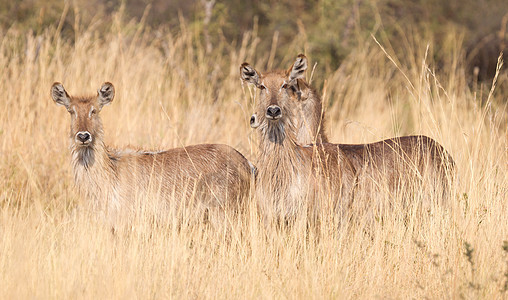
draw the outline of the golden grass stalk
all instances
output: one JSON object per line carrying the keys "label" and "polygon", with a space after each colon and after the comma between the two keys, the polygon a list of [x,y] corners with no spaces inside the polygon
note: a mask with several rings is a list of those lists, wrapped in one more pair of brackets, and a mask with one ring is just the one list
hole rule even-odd
{"label": "golden grass stalk", "polygon": [[[307,230],[305,217],[292,228],[274,230],[260,222],[254,198],[245,214],[221,230],[203,224],[199,226],[153,225],[142,216],[132,220],[132,230],[115,235],[93,214],[81,211],[80,199],[74,189],[69,162],[67,113],[55,106],[49,95],[51,83],[58,80],[77,93],[90,91],[105,81],[113,81],[118,91],[115,106],[103,112],[106,141],[110,145],[160,149],[207,142],[230,144],[255,162],[257,143],[248,125],[253,101],[238,79],[238,67],[244,60],[260,66],[273,60],[269,54],[256,53],[256,38],[247,33],[239,48],[216,44],[214,56],[207,54],[197,35],[183,24],[177,34],[137,28],[135,23],[118,23],[106,32],[96,32],[93,28],[79,32],[74,43],[61,39],[51,29],[38,37],[11,28],[0,40],[0,174],[0,295],[4,298],[409,298],[502,298],[506,268],[503,241],[508,239],[508,175],[506,95],[496,94],[496,85],[506,83],[506,74],[500,70],[498,81],[488,88],[488,105],[482,105],[485,96],[467,86],[463,62],[437,69],[425,57],[426,41],[420,41],[411,52],[423,64],[393,65],[375,42],[367,42],[345,60],[340,68],[329,74],[322,74],[317,66],[314,76],[326,78],[327,129],[331,142],[364,143],[403,134],[423,134],[433,137],[451,153],[456,161],[460,182],[453,189],[450,209],[435,207],[427,214],[416,213],[416,206],[389,210],[372,224],[360,218],[350,222],[340,222],[325,213],[317,231]],[[426,195],[424,186],[409,199],[416,203]],[[383,194],[380,198],[395,204],[406,200]],[[465,256],[465,242],[471,251]],[[288,62],[273,62],[284,67]]]}

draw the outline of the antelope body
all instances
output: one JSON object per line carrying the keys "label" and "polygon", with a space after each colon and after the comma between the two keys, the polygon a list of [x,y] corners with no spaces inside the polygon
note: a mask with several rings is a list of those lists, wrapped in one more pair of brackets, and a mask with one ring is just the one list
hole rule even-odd
{"label": "antelope body", "polygon": [[[293,217],[306,208],[315,213],[326,203],[317,203],[318,195],[324,192],[334,199],[332,207],[341,199],[345,201],[351,199],[356,179],[356,172],[341,148],[333,144],[323,143],[321,147],[303,146],[299,144],[298,140],[305,139],[322,131],[322,127],[306,120],[302,120],[297,107],[299,100],[309,94],[304,94],[296,85],[305,83],[297,78],[301,65],[297,64],[287,72],[271,72],[261,75],[256,70],[245,63],[240,68],[242,79],[257,86],[261,90],[259,103],[255,114],[251,120],[251,124],[259,129],[260,135],[260,155],[257,163],[256,194],[260,208],[265,216],[288,219]],[[297,132],[300,126],[305,126],[306,132]],[[306,129],[309,124],[310,130]]]}
{"label": "antelope body", "polygon": [[253,167],[242,154],[227,145],[213,144],[203,144],[157,152],[122,150],[114,150],[105,145],[103,139],[103,128],[99,113],[103,107],[113,100],[115,92],[112,83],[104,83],[98,91],[97,96],[79,97],[69,96],[61,83],[54,83],[51,89],[52,98],[57,104],[65,106],[71,115],[70,145],[75,182],[81,194],[85,196],[94,209],[114,216],[124,209],[133,211],[137,209],[136,203],[155,199],[157,210],[162,209],[162,213],[167,212],[162,208],[177,207],[188,205],[198,215],[206,210],[221,211],[228,209],[237,210],[248,193],[250,185]]}
{"label": "antelope body", "polygon": [[[258,129],[261,135],[260,150],[260,158],[257,164],[259,172],[256,181],[256,193],[261,202],[268,202],[278,208],[279,213],[291,215],[295,209],[295,193],[311,202],[315,200],[316,193],[309,193],[309,189],[329,190],[328,198],[341,201],[334,206],[348,207],[352,205],[353,195],[362,194],[370,196],[379,188],[381,181],[392,192],[408,187],[408,183],[414,183],[414,178],[430,178],[437,190],[445,191],[454,165],[453,160],[440,144],[425,136],[408,136],[393,138],[370,144],[329,144],[323,128],[324,114],[320,97],[304,80],[304,75],[307,68],[307,58],[300,54],[293,65],[286,71],[273,71],[262,74],[245,62],[240,68],[241,79],[254,85],[261,90],[259,104],[251,119],[251,126]],[[302,178],[312,178],[306,188],[299,184],[300,189],[292,189]],[[286,169],[281,170],[278,160]],[[286,190],[293,190],[292,194]]]}

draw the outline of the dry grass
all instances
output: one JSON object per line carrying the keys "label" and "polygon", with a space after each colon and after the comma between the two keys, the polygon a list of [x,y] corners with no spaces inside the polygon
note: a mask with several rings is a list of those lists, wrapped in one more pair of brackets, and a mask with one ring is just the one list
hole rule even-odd
{"label": "dry grass", "polygon": [[[117,18],[110,31],[100,34],[94,31],[94,25],[76,35],[76,45],[69,44],[51,30],[38,37],[11,29],[0,40],[0,223],[0,294],[2,298],[296,298],[475,298],[498,299],[507,296],[506,286],[508,253],[503,251],[503,241],[508,239],[507,96],[480,85],[468,86],[464,73],[460,40],[450,36],[449,64],[435,71],[423,41],[408,46],[408,58],[395,58],[371,39],[346,59],[340,68],[331,74],[322,74],[318,65],[313,76],[325,78],[324,99],[328,104],[326,128],[332,141],[362,143],[402,134],[427,134],[448,148],[457,163],[460,181],[453,191],[450,209],[435,208],[430,214],[412,214],[411,210],[387,212],[375,226],[368,226],[360,221],[342,223],[338,230],[333,223],[322,223],[318,232],[307,232],[304,225],[278,232],[263,226],[252,207],[242,218],[233,221],[229,231],[218,231],[206,226],[189,227],[163,226],[152,228],[150,224],[136,220],[130,232],[112,236],[110,229],[91,215],[76,209],[81,201],[74,191],[68,149],[69,114],[50,99],[49,90],[53,81],[61,81],[71,93],[92,93],[106,80],[116,84],[116,100],[102,111],[107,143],[121,147],[129,145],[161,149],[199,143],[226,143],[236,148],[252,161],[256,161],[256,140],[248,124],[253,105],[251,90],[241,86],[237,67],[245,60],[262,67],[269,61],[268,53],[256,54],[256,38],[248,35],[240,46],[219,45],[213,54],[206,54],[193,32],[183,25],[177,36],[144,30],[140,24],[124,24]],[[278,66],[285,68],[301,50],[299,46]],[[506,84],[506,73],[501,72],[497,84]]]}

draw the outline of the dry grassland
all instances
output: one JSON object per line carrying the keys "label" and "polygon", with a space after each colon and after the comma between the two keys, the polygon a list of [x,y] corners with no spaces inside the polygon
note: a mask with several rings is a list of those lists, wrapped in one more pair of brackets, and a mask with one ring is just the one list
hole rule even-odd
{"label": "dry grassland", "polygon": [[[429,55],[427,40],[407,39],[407,57],[394,57],[387,42],[368,39],[332,73],[324,74],[318,64],[313,70],[312,53],[307,53],[311,63],[307,78],[326,82],[320,91],[327,106],[326,129],[332,142],[365,143],[403,134],[426,134],[440,143],[454,156],[460,181],[451,192],[450,208],[436,207],[428,214],[411,214],[411,208],[387,211],[373,226],[362,222],[321,223],[318,231],[308,231],[302,226],[277,231],[262,225],[252,203],[246,213],[219,231],[206,225],[179,228],[170,223],[155,227],[141,218],[130,221],[133,229],[115,236],[94,214],[81,209],[83,201],[74,190],[68,147],[69,114],[50,99],[49,90],[54,81],[63,82],[69,92],[85,94],[95,91],[104,80],[114,82],[117,91],[115,101],[101,112],[107,145],[139,147],[145,149],[163,149],[199,143],[223,143],[233,146],[255,164],[257,153],[257,136],[248,125],[254,104],[254,90],[241,84],[237,67],[244,61],[260,66],[287,68],[299,52],[305,52],[305,41],[298,40],[282,61],[274,61],[269,53],[258,53],[256,33],[249,33],[235,46],[223,43],[207,54],[192,29],[183,24],[176,35],[144,29],[140,24],[122,22],[118,19],[107,32],[96,32],[94,24],[77,32],[74,44],[59,38],[55,28],[37,37],[11,29],[0,38],[0,297],[5,299],[24,298],[313,298],[469,298],[500,299],[508,296],[508,167],[507,96],[497,91],[499,85],[508,83],[503,69],[493,85],[467,83],[460,38],[450,34],[446,65],[436,67]],[[418,202],[419,194],[409,201]]]}

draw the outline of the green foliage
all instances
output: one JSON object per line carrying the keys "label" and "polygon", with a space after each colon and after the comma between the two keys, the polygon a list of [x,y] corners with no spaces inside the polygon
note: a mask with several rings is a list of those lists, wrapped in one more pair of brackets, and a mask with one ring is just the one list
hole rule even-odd
{"label": "green foliage", "polygon": [[481,287],[479,284],[475,283],[476,277],[476,270],[473,258],[474,249],[469,242],[464,242],[464,245],[465,249],[464,254],[466,257],[470,267],[471,271],[471,279],[468,284],[468,288],[469,288],[476,291],[481,289]]}
{"label": "green foliage", "polygon": [[[495,73],[496,59],[502,50],[507,50],[508,2],[504,0],[477,1],[471,0],[458,1],[418,0],[407,1],[397,0],[336,0],[306,1],[302,0],[264,1],[248,1],[238,0],[214,1],[209,22],[204,24],[206,0],[169,1],[159,0],[64,1],[56,0],[39,1],[35,0],[20,0],[16,1],[1,1],[0,6],[0,32],[13,26],[39,34],[49,26],[61,26],[61,35],[72,40],[80,28],[76,24],[92,26],[99,20],[113,23],[113,13],[123,8],[125,18],[139,20],[145,15],[144,21],[148,26],[158,28],[162,26],[177,34],[182,17],[193,29],[201,31],[203,39],[213,47],[225,41],[236,47],[242,41],[245,33],[254,29],[258,39],[257,50],[264,56],[274,48],[274,60],[286,63],[298,52],[305,52],[326,72],[337,69],[346,57],[373,34],[398,57],[403,57],[418,35],[432,44],[430,56],[438,67],[446,65],[447,55],[450,51],[446,42],[448,32],[455,32],[463,36],[467,60],[470,65],[468,72],[473,80],[491,79]],[[281,67],[286,65],[269,66],[267,61],[264,67]]]}

